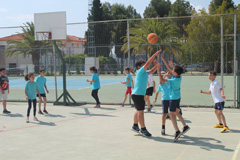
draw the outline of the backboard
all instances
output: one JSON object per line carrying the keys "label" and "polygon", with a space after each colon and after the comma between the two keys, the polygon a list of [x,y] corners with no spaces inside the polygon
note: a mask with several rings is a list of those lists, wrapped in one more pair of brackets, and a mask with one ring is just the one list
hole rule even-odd
{"label": "backboard", "polygon": [[[66,29],[66,12],[49,12],[45,13],[35,13],[34,16],[35,35],[35,41],[51,40],[59,40],[66,39],[66,34],[67,36]],[[42,37],[41,35],[42,33]]]}

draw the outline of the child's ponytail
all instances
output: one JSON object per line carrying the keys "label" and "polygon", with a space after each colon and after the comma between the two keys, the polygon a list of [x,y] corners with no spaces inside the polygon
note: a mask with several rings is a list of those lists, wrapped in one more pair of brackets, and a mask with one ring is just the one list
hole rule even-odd
{"label": "child's ponytail", "polygon": [[27,81],[29,81],[31,76],[35,75],[33,74],[35,73],[27,73],[29,74],[25,74],[24,79]]}

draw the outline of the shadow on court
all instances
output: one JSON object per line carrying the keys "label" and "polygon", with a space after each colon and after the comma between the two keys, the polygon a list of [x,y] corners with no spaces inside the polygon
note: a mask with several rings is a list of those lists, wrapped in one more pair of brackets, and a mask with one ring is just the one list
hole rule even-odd
{"label": "shadow on court", "polygon": [[13,114],[3,114],[0,116],[11,117],[25,117],[21,114],[17,113]]}
{"label": "shadow on court", "polygon": [[90,113],[89,109],[88,108],[84,108],[85,114],[83,113],[71,113],[71,114],[83,116],[85,115],[86,116],[98,116],[111,117],[117,117],[115,116],[103,114],[94,114]]}
{"label": "shadow on court", "polygon": [[[199,146],[201,149],[205,150],[210,151],[214,149],[215,150],[220,150],[229,152],[233,152],[234,150],[226,148],[225,147],[225,146],[220,144],[221,142],[221,141],[214,138],[202,137],[197,137],[189,136],[183,135],[185,136],[181,136],[177,142],[174,142],[183,145],[195,146]],[[148,139],[153,140],[160,142],[170,143],[174,143],[173,141],[173,137],[172,139],[168,139],[163,137],[153,137]],[[219,144],[214,144],[210,142],[218,143]]]}
{"label": "shadow on court", "polygon": [[83,115],[88,116],[97,116],[110,117],[117,117],[115,116],[103,114],[94,114],[88,113],[90,114],[78,113],[72,113],[70,114],[81,116],[85,116]]}
{"label": "shadow on court", "polygon": [[114,108],[106,108],[102,107],[99,109],[106,110],[117,110]]}
{"label": "shadow on court", "polygon": [[231,127],[229,133],[240,133],[240,130],[231,129]]}
{"label": "shadow on court", "polygon": [[40,121],[36,122],[30,122],[31,124],[35,124],[49,126],[56,126],[56,124],[52,122],[46,122],[38,120]]}
{"label": "shadow on court", "polygon": [[59,118],[65,118],[65,116],[61,115],[56,115],[58,114],[54,115],[56,114],[46,114],[45,117]]}

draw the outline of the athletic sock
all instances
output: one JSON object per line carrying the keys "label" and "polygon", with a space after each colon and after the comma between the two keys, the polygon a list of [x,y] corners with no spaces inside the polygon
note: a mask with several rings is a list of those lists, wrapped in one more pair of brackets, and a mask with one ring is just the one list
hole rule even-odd
{"label": "athletic sock", "polygon": [[162,125],[162,129],[165,129],[165,125]]}
{"label": "athletic sock", "polygon": [[138,127],[138,124],[134,124],[134,127]]}
{"label": "athletic sock", "polygon": [[220,123],[218,124],[222,125],[224,124]]}
{"label": "athletic sock", "polygon": [[146,129],[146,127],[140,129],[143,131],[147,130]]}

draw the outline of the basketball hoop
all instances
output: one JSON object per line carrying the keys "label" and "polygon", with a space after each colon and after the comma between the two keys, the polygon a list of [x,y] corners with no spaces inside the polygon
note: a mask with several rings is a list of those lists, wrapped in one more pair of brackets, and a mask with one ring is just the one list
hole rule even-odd
{"label": "basketball hoop", "polygon": [[36,32],[36,37],[34,38],[38,41],[45,41],[53,39],[52,38],[52,33],[50,32]]}

